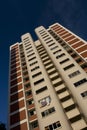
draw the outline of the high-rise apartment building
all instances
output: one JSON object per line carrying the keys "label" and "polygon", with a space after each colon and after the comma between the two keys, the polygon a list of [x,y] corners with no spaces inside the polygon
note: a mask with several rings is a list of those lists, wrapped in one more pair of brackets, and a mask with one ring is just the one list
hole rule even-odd
{"label": "high-rise apartment building", "polygon": [[87,43],[83,40],[64,27],[57,23],[51,25],[47,30],[42,26],[35,29],[36,34],[39,40],[34,42],[30,34],[27,33],[21,37],[21,43],[17,43],[10,46],[10,56],[9,91],[9,130],[66,130],[87,130]]}

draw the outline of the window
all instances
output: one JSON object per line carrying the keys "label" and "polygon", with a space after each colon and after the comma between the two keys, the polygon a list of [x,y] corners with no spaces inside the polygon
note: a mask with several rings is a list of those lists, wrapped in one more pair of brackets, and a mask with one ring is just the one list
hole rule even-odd
{"label": "window", "polygon": [[44,49],[42,48],[38,50],[39,53],[44,52]]}
{"label": "window", "polygon": [[28,60],[29,61],[30,61],[36,58],[36,56],[34,56],[34,57]]}
{"label": "window", "polygon": [[30,96],[32,94],[31,90],[26,92],[26,96]]}
{"label": "window", "polygon": [[69,54],[74,52],[72,51],[74,50],[69,49],[68,52]]}
{"label": "window", "polygon": [[29,47],[31,44],[28,43],[30,42],[26,42],[25,48]]}
{"label": "window", "polygon": [[24,72],[23,73],[24,76],[28,75],[28,71],[26,71]]}
{"label": "window", "polygon": [[58,59],[63,56],[65,56],[65,53],[63,53],[61,54],[57,56],[56,55],[56,59]]}
{"label": "window", "polygon": [[29,88],[30,87],[30,83],[28,83],[24,85],[26,87],[24,88]]}
{"label": "window", "polygon": [[54,40],[50,40],[45,43],[47,44],[53,41]]}
{"label": "window", "polygon": [[26,62],[22,63],[22,66],[25,66],[26,64]]}
{"label": "window", "polygon": [[65,71],[75,66],[74,64],[71,64],[69,65],[62,69],[66,70]]}
{"label": "window", "polygon": [[39,54],[41,55],[46,54],[46,51],[43,51]]}
{"label": "window", "polygon": [[35,64],[39,62],[37,61],[34,62],[29,65],[31,66]]}
{"label": "window", "polygon": [[37,90],[36,89],[36,94],[38,94],[46,90],[47,90],[47,86],[45,86],[41,88]]}
{"label": "window", "polygon": [[59,46],[56,46],[54,47],[50,49],[52,50],[58,47]]}
{"label": "window", "polygon": [[77,57],[77,54],[75,53],[71,55],[74,59],[75,58]]}
{"label": "window", "polygon": [[43,56],[41,53],[41,59],[42,59],[48,56],[48,54],[46,52]]}
{"label": "window", "polygon": [[59,37],[55,36],[53,37],[57,40],[55,41],[59,41],[61,39]]}
{"label": "window", "polygon": [[39,80],[35,82],[34,81],[34,85],[36,85],[44,81],[44,78],[43,78]]}
{"label": "window", "polygon": [[61,45],[64,46],[67,44],[63,42],[62,41]]}
{"label": "window", "polygon": [[84,79],[77,81],[79,82],[74,83],[74,86],[77,87],[80,85],[81,85],[87,82],[87,79],[86,78],[82,78]]}
{"label": "window", "polygon": [[50,96],[48,96],[38,101],[40,105],[40,109],[42,107],[48,106],[46,105],[50,105],[51,101],[51,100]]}
{"label": "window", "polygon": [[34,70],[39,69],[39,66],[37,66],[32,69],[30,70],[32,71],[36,71]]}
{"label": "window", "polygon": [[25,39],[27,40],[24,40],[25,45],[27,43],[25,42],[30,42],[29,39]]}
{"label": "window", "polygon": [[52,53],[55,54],[59,52],[63,50],[60,49]]}
{"label": "window", "polygon": [[30,105],[34,103],[34,101],[35,100],[31,99],[27,101],[27,105]]}
{"label": "window", "polygon": [[51,70],[53,71],[47,73],[50,75],[52,75],[56,73],[56,70]]}
{"label": "window", "polygon": [[29,127],[33,129],[31,130],[34,130],[34,128],[38,127],[38,121],[37,120],[33,122],[29,125],[32,127]]}
{"label": "window", "polygon": [[28,76],[23,78],[24,82],[25,82],[29,81],[29,77]]}
{"label": "window", "polygon": [[39,33],[44,31],[44,29],[41,29],[39,32]]}
{"label": "window", "polygon": [[[57,41],[60,43],[64,42],[60,39]],[[57,39],[56,38],[56,40],[57,40]]]}
{"label": "window", "polygon": [[62,64],[70,60],[68,59],[70,58],[68,58],[64,59],[64,60],[59,63]]}
{"label": "window", "polygon": [[81,58],[79,58],[75,60],[77,61],[75,62],[79,63],[84,62]]}
{"label": "window", "polygon": [[81,93],[81,95],[83,98],[87,97],[87,91],[83,91],[85,92]]}
{"label": "window", "polygon": [[24,58],[25,57],[23,53],[21,56],[21,58]]}
{"label": "window", "polygon": [[41,33],[41,36],[44,36],[48,34],[44,31],[42,35]]}
{"label": "window", "polygon": [[22,68],[23,72],[27,70],[27,67],[26,66]]}
{"label": "window", "polygon": [[33,49],[32,49],[28,51],[27,50],[27,54],[33,51]]}
{"label": "window", "polygon": [[84,69],[87,69],[87,63],[85,63],[80,66]]}
{"label": "window", "polygon": [[[47,38],[43,40],[46,41],[52,38],[50,37]],[[46,34],[46,36],[47,36],[47,35]]]}
{"label": "window", "polygon": [[40,34],[46,33],[45,32],[44,28],[43,31],[39,31]]}
{"label": "window", "polygon": [[44,111],[41,113],[42,117],[48,116],[49,115],[54,112],[55,112],[55,108],[53,107],[49,109]]}
{"label": "window", "polygon": [[70,78],[74,77],[80,74],[80,71],[78,70],[68,75]]}
{"label": "window", "polygon": [[40,45],[38,46],[37,47],[38,50],[43,48],[42,45]]}
{"label": "window", "polygon": [[51,66],[47,67],[46,68],[47,71],[54,68],[54,65],[52,63]]}
{"label": "window", "polygon": [[25,49],[28,50],[33,47],[31,46]]}
{"label": "window", "polygon": [[21,58],[21,61],[22,63],[25,62],[25,58]]}
{"label": "window", "polygon": [[45,62],[49,60],[49,58],[47,56],[46,58],[41,60],[44,62]]}
{"label": "window", "polygon": [[29,116],[29,117],[35,115],[36,113],[35,109],[33,109],[28,112]]}
{"label": "window", "polygon": [[68,50],[70,48],[67,44],[66,46],[65,44],[64,49]]}
{"label": "window", "polygon": [[32,53],[26,56],[29,57],[35,54],[34,52]]}
{"label": "window", "polygon": [[56,129],[61,127],[60,121],[56,121],[58,122],[53,122],[55,123],[51,124],[50,125],[45,127],[45,130],[56,130]]}
{"label": "window", "polygon": [[22,40],[28,40],[30,38],[28,37],[27,37]]}
{"label": "window", "polygon": [[50,35],[47,35],[43,37],[41,38],[45,38],[49,36]]}
{"label": "window", "polygon": [[41,75],[43,73],[39,72],[31,76],[34,78],[37,76]]}
{"label": "window", "polygon": [[50,61],[46,62],[45,61],[44,65],[47,66],[53,63]]}
{"label": "window", "polygon": [[49,47],[53,45],[55,45],[55,43],[51,43],[53,44],[48,45]]}

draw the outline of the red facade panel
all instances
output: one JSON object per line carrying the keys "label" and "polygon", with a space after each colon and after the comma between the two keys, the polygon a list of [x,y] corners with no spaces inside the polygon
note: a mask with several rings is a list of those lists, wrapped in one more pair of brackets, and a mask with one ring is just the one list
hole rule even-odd
{"label": "red facade panel", "polygon": [[11,96],[10,99],[11,102],[15,101],[23,97],[23,91],[19,92]]}
{"label": "red facade panel", "polygon": [[14,64],[19,61],[19,58],[11,61],[11,65]]}
{"label": "red facade panel", "polygon": [[85,45],[75,50],[79,53],[82,52],[86,50],[87,50],[87,45]]}
{"label": "red facade panel", "polygon": [[16,69],[20,64],[20,62],[17,63],[11,66],[11,69]]}
{"label": "red facade panel", "polygon": [[19,76],[21,76],[21,72],[18,72],[18,73],[11,75],[11,80]]}
{"label": "red facade panel", "polygon": [[52,30],[57,31],[62,27],[56,27],[58,28],[56,28]]}
{"label": "red facade panel", "polygon": [[65,38],[64,39],[67,43],[68,41],[73,39],[74,38],[76,37],[73,35],[69,36],[71,37]]}
{"label": "red facade panel", "polygon": [[17,62],[14,63],[16,64],[11,65],[11,69],[14,69],[12,68],[16,67],[20,65],[20,62],[15,63]]}
{"label": "red facade panel", "polygon": [[72,35],[73,34],[68,33],[64,36],[62,36],[62,38],[66,38]]}
{"label": "red facade panel", "polygon": [[34,97],[31,95],[25,97],[28,99]]}
{"label": "red facade panel", "polygon": [[12,57],[19,54],[19,52],[17,51],[15,52],[11,52],[11,57]]}
{"label": "red facade panel", "polygon": [[19,58],[19,55],[16,55],[11,57],[11,61]]}
{"label": "red facade panel", "polygon": [[65,29],[62,28],[58,30],[57,33],[57,34],[62,33]]}
{"label": "red facade panel", "polygon": [[51,27],[54,31],[56,28],[60,28],[60,26],[59,25],[55,25]]}
{"label": "red facade panel", "polygon": [[[19,125],[15,127],[11,128],[11,130],[28,130],[26,121],[25,123]],[[38,130],[39,130],[39,129],[38,128]]]}
{"label": "red facade panel", "polygon": [[[11,128],[11,130],[28,130],[26,121],[25,123],[19,125],[15,127]],[[38,128],[38,130],[39,130],[39,129]]]}
{"label": "red facade panel", "polygon": [[65,30],[66,31],[63,31],[60,35],[61,37],[69,32]]}
{"label": "red facade panel", "polygon": [[11,74],[15,73],[20,70],[20,67],[17,68],[11,71]]}
{"label": "red facade panel", "polygon": [[71,45],[79,41],[79,40],[80,39],[77,38],[73,39],[74,40],[67,42]]}
{"label": "red facade panel", "polygon": [[34,108],[35,107],[34,103],[30,105],[29,104],[28,109]]}
{"label": "red facade panel", "polygon": [[26,118],[26,114],[24,109],[23,111],[17,113],[11,116],[10,117],[10,125],[12,125],[25,119]]}
{"label": "red facade panel", "polygon": [[18,53],[18,48],[15,49],[15,48],[11,50],[11,55],[16,54],[17,51]]}
{"label": "red facade panel", "polygon": [[76,48],[84,44],[84,42],[80,41],[74,45],[71,46],[74,48]]}
{"label": "red facade panel", "polygon": [[19,78],[12,81],[11,82],[11,86],[12,86],[18,83],[22,82],[22,78],[20,76]]}
{"label": "red facade panel", "polygon": [[20,101],[15,103],[10,106],[10,111],[11,113],[15,111],[20,109],[20,108],[24,107],[24,100],[22,100]]}
{"label": "red facade panel", "polygon": [[10,89],[10,92],[13,93],[18,91],[19,90],[23,88],[22,85],[23,84],[20,84]]}
{"label": "red facade panel", "polygon": [[87,56],[87,51],[86,51],[82,53],[81,52],[81,57],[82,55],[85,59]]}
{"label": "red facade panel", "polygon": [[37,118],[37,117],[36,113],[35,115],[33,115],[30,117],[29,118],[30,122],[31,121]]}
{"label": "red facade panel", "polygon": [[13,46],[10,48],[13,49],[18,48],[18,44]]}

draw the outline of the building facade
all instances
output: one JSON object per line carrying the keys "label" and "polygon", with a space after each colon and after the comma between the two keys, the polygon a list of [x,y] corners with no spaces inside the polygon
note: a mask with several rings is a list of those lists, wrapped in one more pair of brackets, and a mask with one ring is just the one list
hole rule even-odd
{"label": "building facade", "polygon": [[34,41],[29,33],[22,35],[21,39],[21,43],[16,43],[10,46],[10,56],[9,89],[9,121],[8,125],[10,130],[60,130],[58,129],[65,130],[87,130],[87,44],[84,40],[77,36],[67,29],[61,25],[57,23],[51,25],[47,30],[42,26],[36,28],[35,30],[38,40]]}

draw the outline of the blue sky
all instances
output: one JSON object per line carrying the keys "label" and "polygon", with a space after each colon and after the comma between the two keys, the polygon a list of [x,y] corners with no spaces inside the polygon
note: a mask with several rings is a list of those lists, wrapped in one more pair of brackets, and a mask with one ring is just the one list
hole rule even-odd
{"label": "blue sky", "polygon": [[87,0],[2,0],[4,1],[0,1],[0,60],[0,105],[0,121],[1,121],[5,123],[7,122],[7,117],[8,109],[7,111],[8,105],[8,85],[9,65],[9,46],[19,41],[20,43],[20,39],[21,35],[27,32],[30,32],[34,39],[36,39],[35,32],[34,34],[34,29],[38,26],[42,25],[46,27],[46,28],[50,25],[56,22],[58,22],[75,33],[76,34],[86,40],[87,40]]}

